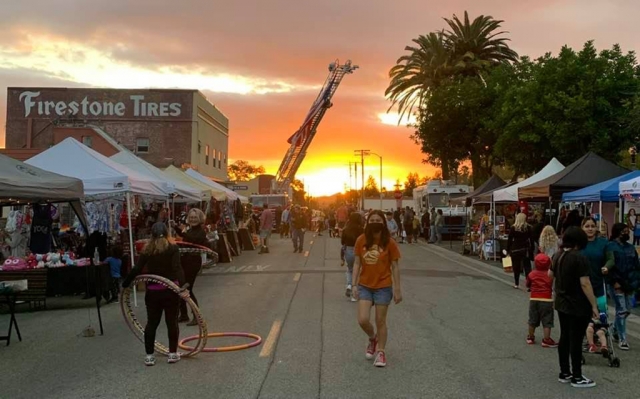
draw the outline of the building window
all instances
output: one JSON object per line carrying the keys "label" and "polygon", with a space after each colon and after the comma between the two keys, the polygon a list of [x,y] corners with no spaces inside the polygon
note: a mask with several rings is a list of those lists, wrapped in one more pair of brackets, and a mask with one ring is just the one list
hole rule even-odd
{"label": "building window", "polygon": [[210,149],[209,145],[206,145],[205,148],[205,164],[209,165],[209,157]]}
{"label": "building window", "polygon": [[150,140],[147,138],[138,138],[136,141],[136,153],[147,153],[149,152]]}
{"label": "building window", "polygon": [[82,143],[86,146],[90,148],[92,148],[92,137],[90,136],[82,136]]}
{"label": "building window", "polygon": [[221,169],[221,164],[222,166],[221,159],[222,161],[221,153],[222,152],[218,152],[218,168]]}
{"label": "building window", "polygon": [[198,142],[197,153],[200,154],[201,152],[201,142],[199,139]]}
{"label": "building window", "polygon": [[227,164],[227,157],[226,152],[223,156],[223,162],[226,166]]}

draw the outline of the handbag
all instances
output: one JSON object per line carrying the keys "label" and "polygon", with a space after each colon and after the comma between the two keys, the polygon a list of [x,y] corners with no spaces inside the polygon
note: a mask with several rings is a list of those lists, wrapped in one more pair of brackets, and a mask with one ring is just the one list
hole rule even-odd
{"label": "handbag", "polygon": [[512,273],[513,269],[512,270],[513,263],[512,265],[512,260],[511,256],[507,256],[503,258],[502,259],[503,271],[506,273]]}

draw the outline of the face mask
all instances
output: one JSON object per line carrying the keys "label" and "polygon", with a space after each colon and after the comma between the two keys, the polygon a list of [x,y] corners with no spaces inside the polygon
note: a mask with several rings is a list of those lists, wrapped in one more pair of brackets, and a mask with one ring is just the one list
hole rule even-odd
{"label": "face mask", "polygon": [[381,233],[383,229],[383,224],[381,223],[368,223],[366,229],[367,231],[372,233],[375,234]]}
{"label": "face mask", "polygon": [[630,235],[628,234],[622,234],[621,233],[620,238],[622,242],[626,242],[630,239]]}

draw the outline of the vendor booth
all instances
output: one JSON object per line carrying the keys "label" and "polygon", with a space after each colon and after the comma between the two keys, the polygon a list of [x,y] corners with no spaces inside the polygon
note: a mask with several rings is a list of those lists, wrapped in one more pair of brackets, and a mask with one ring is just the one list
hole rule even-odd
{"label": "vendor booth", "polygon": [[[95,294],[101,333],[102,329],[99,301],[102,290],[109,285],[110,279],[107,265],[95,265],[89,258],[78,258],[68,253],[50,259],[42,253],[51,251],[53,218],[51,214],[56,209],[54,204],[69,203],[76,214],[81,224],[87,227],[87,221],[80,201],[85,196],[82,180],[53,173],[4,156],[0,154],[0,207],[7,206],[13,207],[3,233],[8,235],[8,244],[11,250],[10,256],[1,263],[0,281],[25,281],[26,288],[12,296],[8,290],[5,295],[12,314],[17,300],[28,302],[30,306],[34,303],[43,303],[46,309],[46,297],[72,290]],[[11,322],[17,326],[14,315]],[[28,249],[33,255],[26,256]]]}
{"label": "vendor booth", "polygon": [[196,187],[208,195],[207,201],[212,198],[219,201],[225,200],[227,197],[225,192],[212,186],[202,182],[197,179],[190,176],[180,169],[172,165],[163,170],[163,172],[174,180],[190,186]]}
{"label": "vendor booth", "polygon": [[[628,173],[582,189],[563,194],[562,199],[563,202],[573,202],[596,203],[598,206],[597,218],[600,226],[600,231],[608,231],[608,225],[607,220],[614,222],[615,204],[622,204],[624,192],[633,196],[634,195],[640,194],[640,190],[634,189],[634,181],[636,188],[640,179],[640,171],[633,171]],[[621,205],[619,209],[624,209]]]}
{"label": "vendor booth", "polygon": [[234,201],[238,199],[243,203],[248,203],[248,198],[238,194],[232,190],[220,184],[215,182],[203,175],[196,171],[192,169],[187,169],[184,173],[202,183],[212,187],[212,189],[217,190],[223,191],[226,195],[226,199]]}
{"label": "vendor booth", "polygon": [[205,190],[196,186],[185,183],[175,178],[159,169],[127,150],[124,150],[110,157],[110,159],[154,180],[163,181],[167,182],[172,195],[172,199],[177,202],[194,202],[207,201],[211,196],[209,190]]}

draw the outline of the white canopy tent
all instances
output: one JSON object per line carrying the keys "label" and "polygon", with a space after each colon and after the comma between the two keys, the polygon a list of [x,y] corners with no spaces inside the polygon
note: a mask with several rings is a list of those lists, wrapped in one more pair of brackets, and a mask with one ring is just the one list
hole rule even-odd
{"label": "white canopy tent", "polygon": [[131,193],[156,197],[165,198],[170,194],[171,190],[165,181],[148,177],[114,161],[89,148],[73,138],[68,138],[58,144],[29,159],[24,163],[65,176],[74,177],[82,180],[86,197],[106,196],[116,194]]}
{"label": "white canopy tent", "polygon": [[[133,251],[134,247],[133,240],[133,232],[131,218],[131,193],[166,199],[171,191],[168,185],[163,181],[150,178],[114,161],[91,149],[73,138],[68,138],[58,144],[29,159],[24,163],[65,176],[74,177],[83,181],[86,200],[117,195],[126,195],[130,247]],[[134,257],[132,252],[131,261],[132,267],[135,266]]]}
{"label": "white canopy tent", "polygon": [[169,188],[173,194],[177,195],[183,198],[175,198],[175,202],[194,202],[205,201],[209,199],[211,195],[207,190],[203,190],[198,187],[186,184],[159,169],[127,150],[124,150],[110,157],[110,159],[114,161],[153,179],[167,182]]}
{"label": "white canopy tent", "polygon": [[565,168],[556,158],[553,158],[544,168],[534,175],[514,185],[493,191],[493,202],[518,202],[518,189],[538,182],[559,172]]}
{"label": "white canopy tent", "polygon": [[209,184],[203,183],[196,179],[188,175],[180,169],[170,164],[163,172],[175,180],[182,182],[191,186],[197,187],[202,190],[206,192],[208,195],[207,201],[208,199],[213,198],[219,201],[222,201],[226,199],[226,194],[224,191],[217,189],[213,189]]}
{"label": "white canopy tent", "polygon": [[245,197],[222,185],[213,181],[205,176],[196,171],[192,169],[187,169],[185,173],[189,176],[217,190],[225,192],[227,199],[232,200],[240,199],[241,203],[247,203],[249,202],[247,197]]}

